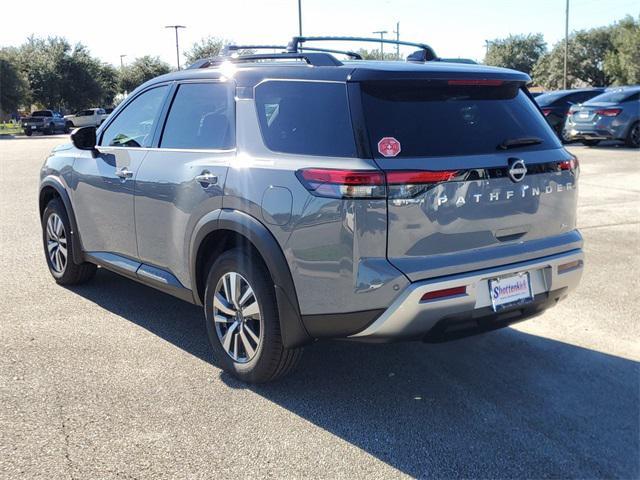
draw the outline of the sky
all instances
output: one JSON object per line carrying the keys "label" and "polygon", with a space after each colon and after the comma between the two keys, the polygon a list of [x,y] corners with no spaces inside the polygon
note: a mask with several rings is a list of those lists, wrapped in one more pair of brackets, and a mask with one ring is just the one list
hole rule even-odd
{"label": "sky", "polygon": [[[97,57],[116,66],[120,65],[120,55],[126,55],[125,63],[143,55],[156,55],[172,65],[176,63],[175,37],[173,29],[165,29],[164,25],[179,24],[187,26],[180,34],[180,46],[182,51],[200,39],[209,35],[230,39],[237,43],[283,44],[298,32],[297,0],[262,0],[198,1],[194,0],[164,1],[107,0],[100,2],[57,2],[34,0],[28,2],[12,1],[3,7],[0,19],[0,46],[20,45],[31,33],[37,36],[64,36],[72,43],[82,42]],[[303,35],[375,36],[372,31],[387,30],[389,37],[394,36],[396,22],[400,22],[400,39],[428,43],[440,57],[460,57],[482,60],[485,49],[485,41],[510,35],[541,32],[550,47],[564,37],[565,0],[508,1],[497,0],[302,0]],[[639,0],[570,0],[569,31],[607,25],[629,14],[638,17],[640,8]],[[341,46],[357,49],[362,45]]]}

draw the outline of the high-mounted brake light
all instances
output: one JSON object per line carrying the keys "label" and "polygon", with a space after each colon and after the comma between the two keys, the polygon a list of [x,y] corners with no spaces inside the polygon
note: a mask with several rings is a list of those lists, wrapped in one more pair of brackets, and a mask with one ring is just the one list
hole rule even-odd
{"label": "high-mounted brake light", "polygon": [[622,110],[618,108],[611,108],[607,109],[601,109],[594,112],[598,115],[608,117],[614,117],[618,115]]}
{"label": "high-mounted brake light", "polygon": [[301,182],[313,195],[331,198],[384,198],[386,194],[384,175],[382,172],[371,170],[353,170],[311,168],[299,170],[295,173]]}
{"label": "high-mounted brake light", "polygon": [[503,80],[491,79],[452,79],[448,81],[448,85],[457,86],[500,86],[503,84]]}

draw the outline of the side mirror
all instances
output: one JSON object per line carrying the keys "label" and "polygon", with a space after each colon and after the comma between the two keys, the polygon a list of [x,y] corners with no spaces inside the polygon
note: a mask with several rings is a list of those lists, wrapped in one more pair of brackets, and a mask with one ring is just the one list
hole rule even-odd
{"label": "side mirror", "polygon": [[96,128],[91,126],[92,127],[82,127],[75,130],[73,132],[71,135],[71,141],[75,147],[81,150],[95,150],[97,140],[96,135]]}

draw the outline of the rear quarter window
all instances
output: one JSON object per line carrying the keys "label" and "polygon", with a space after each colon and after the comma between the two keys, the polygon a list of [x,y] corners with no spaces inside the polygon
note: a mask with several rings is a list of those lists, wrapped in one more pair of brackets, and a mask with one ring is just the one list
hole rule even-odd
{"label": "rear quarter window", "polygon": [[383,156],[378,152],[378,142],[385,137],[394,137],[401,144],[400,157],[419,157],[488,154],[498,151],[498,146],[507,140],[528,137],[538,137],[541,143],[520,148],[517,151],[557,148],[561,146],[539,110],[517,84],[507,84],[500,86],[473,86],[449,85],[445,82],[434,81],[430,82],[420,81],[386,82],[363,82],[362,89],[364,112],[373,153],[379,157]]}
{"label": "rear quarter window", "polygon": [[273,151],[287,153],[321,156],[352,157],[356,156],[355,141],[350,119],[346,88],[345,83],[289,81],[269,81],[258,86],[254,94],[261,132],[266,146]]}

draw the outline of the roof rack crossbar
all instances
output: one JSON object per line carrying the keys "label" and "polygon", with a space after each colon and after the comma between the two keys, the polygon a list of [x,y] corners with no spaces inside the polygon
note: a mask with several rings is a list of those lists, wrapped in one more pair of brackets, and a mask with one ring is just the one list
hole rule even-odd
{"label": "roof rack crossbar", "polygon": [[438,59],[433,49],[428,44],[396,40],[365,37],[335,36],[294,36],[287,46],[287,51],[290,53],[296,53],[305,48],[302,44],[306,42],[314,41],[343,41],[364,42],[381,43],[398,45],[411,46],[419,48],[424,52],[423,55],[425,61]]}

